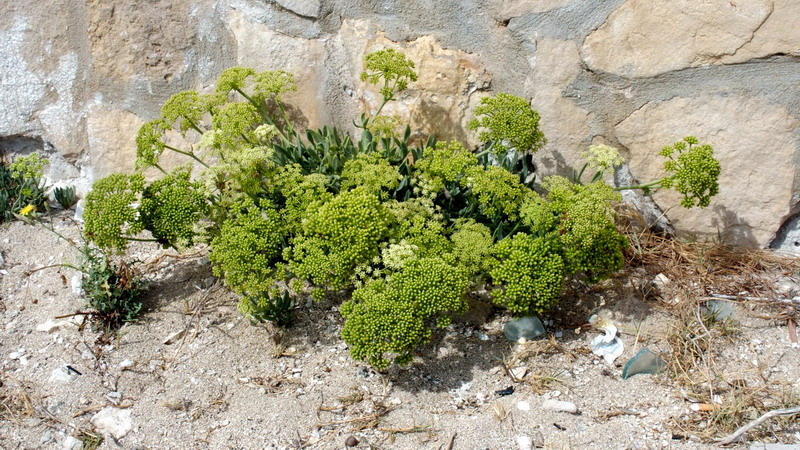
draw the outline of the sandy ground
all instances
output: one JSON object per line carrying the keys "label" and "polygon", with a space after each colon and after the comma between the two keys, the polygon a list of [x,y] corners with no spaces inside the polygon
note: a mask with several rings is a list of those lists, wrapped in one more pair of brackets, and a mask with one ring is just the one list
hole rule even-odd
{"label": "sandy ground", "polygon": [[[83,301],[71,284],[75,271],[60,266],[32,271],[59,262],[74,262],[77,255],[69,245],[42,228],[15,222],[0,226],[0,249],[4,261],[0,278],[0,369],[6,412],[0,423],[0,448],[79,448],[70,436],[89,440],[84,432],[103,434],[91,419],[102,410],[118,415],[131,429],[118,438],[107,434],[100,448],[344,448],[348,436],[356,437],[359,448],[438,449],[518,449],[524,436],[543,448],[702,448],[714,446],[680,430],[676,424],[703,422],[703,413],[690,410],[690,402],[673,379],[662,375],[640,375],[621,380],[622,365],[641,348],[670,352],[665,337],[674,321],[663,304],[643,300],[630,273],[580,296],[567,295],[562,302],[566,311],[544,318],[554,345],[512,343],[503,338],[502,326],[509,318],[503,311],[468,317],[448,328],[409,367],[380,374],[350,357],[338,334],[343,323],[333,299],[301,309],[296,326],[281,335],[267,325],[252,326],[236,309],[236,298],[214,278],[204,255],[157,258],[170,253],[145,245],[133,247],[131,254],[154,268],[142,319],[109,336],[75,324],[81,317],[55,319],[84,309]],[[789,342],[786,321],[757,318],[740,309],[741,326],[725,347],[717,349],[730,376],[775,384],[800,385],[800,350]],[[576,335],[576,327],[600,309],[619,326],[626,351],[613,365],[590,353],[590,342],[598,333],[587,329]],[[765,441],[800,444],[798,420],[771,423]],[[501,363],[526,350],[533,354],[518,364],[528,369],[524,381],[513,381]],[[579,415],[543,408],[548,398],[572,402],[581,410]],[[68,235],[78,235],[62,214],[56,230]],[[28,415],[18,409],[21,392],[31,401]],[[502,396],[495,392],[513,386],[514,394]],[[48,320],[60,325],[46,332]]]}

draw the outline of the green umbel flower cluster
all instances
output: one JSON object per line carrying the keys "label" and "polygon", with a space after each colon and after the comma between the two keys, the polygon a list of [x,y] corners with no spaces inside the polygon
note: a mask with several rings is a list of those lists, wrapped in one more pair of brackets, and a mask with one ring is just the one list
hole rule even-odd
{"label": "green umbel flower cluster", "polygon": [[494,142],[493,150],[497,153],[504,153],[512,149],[522,153],[530,151],[534,152],[540,149],[547,141],[539,128],[540,116],[529,104],[525,99],[504,93],[500,93],[493,97],[482,98],[479,106],[474,109],[477,117],[468,123],[468,128],[472,130],[480,130],[479,139],[484,142]]}
{"label": "green umbel flower cluster", "polygon": [[266,71],[253,75],[253,92],[252,97],[257,101],[263,102],[267,100],[272,99],[279,103],[281,102],[281,95],[286,92],[296,91],[297,89],[293,74],[282,70],[277,71]]}
{"label": "green umbel flower cluster", "polygon": [[664,178],[661,182],[661,186],[665,188],[673,188],[684,196],[680,204],[687,208],[698,206],[703,208],[708,206],[712,197],[718,193],[719,189],[718,179],[721,169],[719,162],[713,155],[713,148],[708,145],[698,145],[698,141],[695,137],[689,136],[671,146],[665,146],[659,154],[669,159],[664,163],[664,171],[673,174]]}
{"label": "green umbel flower cluster", "polygon": [[405,90],[408,86],[408,82],[417,81],[418,77],[414,70],[415,66],[414,62],[410,60],[403,54],[392,49],[385,49],[368,54],[365,59],[365,69],[361,75],[361,80],[374,84],[383,83],[380,92],[385,100],[392,99],[396,93]]}
{"label": "green umbel flower cluster", "polygon": [[379,242],[388,235],[389,213],[376,196],[361,186],[360,188],[341,193],[323,205],[303,223],[303,234],[294,240],[292,250],[284,256],[290,261],[289,270],[301,279],[307,279],[319,286],[328,285],[334,288],[342,288],[352,276],[356,267],[368,262],[379,254]]}
{"label": "green umbel flower cluster", "polygon": [[377,195],[383,199],[387,198],[387,191],[396,189],[402,179],[402,177],[396,167],[389,164],[387,160],[375,154],[369,155],[363,154],[345,163],[341,176],[342,181],[341,186],[342,189],[348,189],[363,186],[372,193]]}
{"label": "green umbel flower cluster", "polygon": [[21,179],[33,179],[38,181],[43,175],[43,170],[45,165],[49,164],[49,160],[46,158],[41,158],[38,153],[32,153],[26,156],[16,158],[8,167],[10,170],[12,176]]}
{"label": "green umbel flower cluster", "polygon": [[386,268],[392,271],[401,270],[406,264],[410,260],[416,259],[419,248],[418,246],[409,243],[405,240],[401,240],[398,244],[391,244],[381,250],[381,261]]}
{"label": "green umbel flower cluster", "polygon": [[273,185],[271,190],[281,192],[283,197],[283,208],[281,212],[287,230],[293,233],[301,233],[303,221],[308,217],[316,213],[319,208],[333,198],[333,194],[327,190],[328,179],[325,175],[319,174],[302,175],[299,166],[284,166],[278,170],[272,180]]}
{"label": "green umbel flower cluster", "polygon": [[479,166],[475,166],[468,169],[466,173],[465,185],[470,188],[478,200],[481,212],[487,217],[492,218],[503,215],[512,220],[517,220],[519,209],[523,202],[530,197],[536,195],[535,193],[520,183],[518,176],[501,167],[493,166],[486,168]]}
{"label": "green umbel flower cluster", "polygon": [[494,301],[505,306],[515,315],[538,314],[549,308],[557,302],[564,284],[565,270],[564,263],[553,242],[546,238],[534,237],[525,233],[519,233],[494,245],[494,259],[490,273],[493,284],[500,286],[493,293]]}
{"label": "green umbel flower cluster", "polygon": [[616,168],[624,163],[624,161],[617,148],[602,144],[600,145],[591,145],[588,150],[581,155],[588,160],[588,166],[600,172],[604,172],[610,169]]}
{"label": "green umbel flower cluster", "polygon": [[209,258],[214,264],[215,275],[224,277],[226,284],[237,293],[253,295],[268,291],[273,285],[274,264],[279,260],[284,233],[277,212],[264,205],[258,207],[251,205],[244,212],[229,219],[222,225],[219,235],[212,240]]}
{"label": "green umbel flower cluster", "polygon": [[227,94],[232,90],[239,91],[244,90],[246,86],[248,77],[255,74],[255,70],[251,68],[241,67],[231,67],[222,72],[217,80],[216,89],[216,93]]}
{"label": "green umbel flower cluster", "polygon": [[165,121],[169,123],[176,123],[180,118],[179,128],[183,133],[191,128],[199,132],[201,131],[198,125],[207,111],[204,103],[200,101],[200,95],[195,91],[185,91],[174,95],[169,98],[162,108],[162,116]]}
{"label": "green umbel flower cluster", "polygon": [[136,139],[137,150],[136,157],[136,169],[144,169],[148,167],[158,166],[159,159],[166,146],[163,140],[167,130],[171,129],[170,125],[163,119],[157,119],[144,123],[139,130]]}
{"label": "green umbel flower cluster", "polygon": [[616,228],[616,215],[612,205],[622,200],[620,194],[600,180],[584,186],[571,182],[564,177],[553,176],[545,179],[541,186],[548,191],[546,207],[553,216],[558,218],[558,222],[552,222],[555,228],[545,228],[549,225],[545,220],[531,227],[541,234],[556,232],[567,274],[586,273],[590,282],[599,281],[622,269],[624,262],[622,251],[627,245],[627,240]]}
{"label": "green umbel flower cluster", "polygon": [[119,174],[112,174],[95,182],[91,191],[86,197],[86,206],[84,214],[86,236],[101,248],[122,251],[126,249],[128,241],[124,237],[133,237],[144,229],[139,213],[136,207],[144,190],[144,177],[138,173],[133,175]]}
{"label": "green umbel flower cluster", "polygon": [[355,291],[351,300],[343,304],[341,310],[345,322],[342,333],[343,340],[349,345],[351,354],[354,358],[367,361],[378,370],[384,370],[393,362],[401,365],[409,363],[413,358],[415,350],[429,340],[434,329],[449,325],[448,313],[465,311],[467,305],[464,296],[468,282],[463,271],[436,257],[408,260],[401,271],[397,273],[388,281],[376,280]]}
{"label": "green umbel flower cluster", "polygon": [[444,188],[444,182],[454,182],[461,179],[468,169],[478,164],[478,160],[474,153],[468,150],[458,141],[451,141],[447,142],[438,142],[434,148],[426,148],[423,153],[423,158],[418,162],[416,166],[420,172],[430,178],[431,182],[431,187],[434,191],[438,191]]}
{"label": "green umbel flower cluster", "polygon": [[[229,103],[222,107],[213,117],[212,123],[216,132],[215,137],[217,146],[223,149],[237,149],[244,146],[252,146],[259,141],[254,133],[255,129],[262,123],[262,119],[258,111],[255,106],[248,102],[238,102],[234,103]],[[225,157],[224,150],[223,151],[223,157]]]}
{"label": "green umbel flower cluster", "polygon": [[385,115],[379,115],[372,118],[369,122],[367,128],[374,136],[381,138],[381,137],[392,138],[398,136],[403,126],[403,124],[399,116],[393,115],[389,116]]}
{"label": "green umbel flower cluster", "polygon": [[178,168],[169,175],[152,183],[144,189],[139,210],[143,226],[163,245],[184,248],[193,244],[195,235],[194,226],[209,210],[208,195],[199,182],[190,181],[191,174],[189,168]]}
{"label": "green umbel flower cluster", "polygon": [[472,220],[460,220],[456,225],[454,233],[449,237],[454,244],[453,249],[453,254],[457,263],[471,274],[476,274],[489,271],[489,262],[488,258],[491,253],[493,244],[493,239],[489,228]]}

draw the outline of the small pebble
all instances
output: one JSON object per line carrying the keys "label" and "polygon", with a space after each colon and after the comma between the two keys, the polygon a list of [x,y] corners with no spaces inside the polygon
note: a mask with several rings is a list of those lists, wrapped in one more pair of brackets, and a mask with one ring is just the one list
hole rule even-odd
{"label": "small pebble", "polygon": [[566,412],[572,414],[579,414],[578,406],[571,402],[548,399],[543,402],[542,407],[549,410],[560,412]]}
{"label": "small pebble", "polygon": [[124,359],[119,365],[120,368],[126,368],[131,367],[135,364],[134,363],[133,361],[129,359]]}
{"label": "small pebble", "polygon": [[530,411],[531,409],[531,404],[525,401],[521,401],[516,404],[517,409],[521,410],[522,411]]}
{"label": "small pebble", "polygon": [[358,445],[359,443],[358,439],[353,436],[349,436],[345,441],[345,445],[348,447],[354,447]]}
{"label": "small pebble", "polygon": [[533,450],[533,441],[531,437],[525,435],[521,435],[516,437],[517,447],[518,445],[519,450]]}

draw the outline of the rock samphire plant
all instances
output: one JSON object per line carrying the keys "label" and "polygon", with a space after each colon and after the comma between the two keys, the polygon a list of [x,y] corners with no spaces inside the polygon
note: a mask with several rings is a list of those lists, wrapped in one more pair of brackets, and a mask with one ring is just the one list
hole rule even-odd
{"label": "rock samphire plant", "polygon": [[[362,81],[376,85],[384,99],[376,113],[361,115],[357,137],[333,125],[317,130],[299,130],[286,113],[283,95],[296,89],[293,75],[282,71],[259,72],[242,66],[228,69],[219,77],[214,93],[182,92],[171,97],[163,107],[162,117],[144,124],[137,138],[137,168],[154,167],[163,176],[148,184],[141,173],[112,175],[97,182],[86,200],[86,233],[99,247],[123,251],[130,239],[148,239],[179,249],[198,242],[208,243],[214,271],[242,298],[240,309],[252,319],[288,325],[297,302],[292,297],[307,294],[318,301],[332,292],[349,294],[339,308],[344,319],[342,335],[353,356],[381,369],[411,361],[417,349],[467,307],[466,295],[487,285],[492,300],[517,316],[540,313],[557,304],[568,277],[596,283],[623,268],[626,239],[617,229],[614,205],[621,200],[617,189],[602,181],[602,173],[622,163],[615,148],[591,147],[588,166],[599,173],[588,182],[551,175],[537,183],[529,156],[546,144],[537,114],[524,99],[506,93],[482,99],[469,126],[484,143],[473,151],[457,141],[413,140],[409,126],[397,130],[397,119],[381,116],[382,108],[417,78],[413,62],[392,49],[367,55]],[[699,146],[693,137],[665,149],[667,178],[638,188],[672,187],[686,196],[685,206],[705,206],[715,193],[719,167],[708,146]],[[166,151],[178,152],[199,165],[166,171],[159,157]]]}

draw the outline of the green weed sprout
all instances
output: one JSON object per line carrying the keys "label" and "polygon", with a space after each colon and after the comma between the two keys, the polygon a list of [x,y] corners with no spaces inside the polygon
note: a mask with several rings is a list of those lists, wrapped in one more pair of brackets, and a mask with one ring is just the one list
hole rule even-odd
{"label": "green weed sprout", "polygon": [[54,196],[56,200],[65,210],[71,208],[77,201],[76,190],[74,186],[68,186],[63,188],[61,187],[56,187],[54,190]]}
{"label": "green weed sprout", "polygon": [[241,312],[256,322],[264,322],[268,321],[273,323],[279,327],[285,328],[291,326],[293,322],[293,311],[296,305],[293,297],[287,292],[282,293],[278,292],[272,293],[263,292],[256,295],[247,295],[240,301],[239,306]]}
{"label": "green weed sprout", "polygon": [[513,149],[519,153],[532,152],[538,151],[547,142],[539,127],[540,116],[529,104],[525,99],[505,93],[500,93],[495,96],[482,98],[479,106],[476,107],[474,112],[477,117],[468,122],[468,130],[479,130],[479,138],[482,142],[491,143],[490,147],[496,154],[503,154]]}
{"label": "green weed sprout", "polygon": [[719,192],[718,178],[722,169],[718,160],[714,157],[712,147],[708,145],[699,145],[696,137],[688,136],[670,146],[666,146],[658,153],[668,159],[664,163],[664,169],[669,175],[661,179],[644,184],[617,188],[618,190],[629,189],[643,189],[646,194],[655,189],[660,188],[673,189],[684,196],[680,204],[686,208],[698,207],[703,208],[709,205],[712,197]]}
{"label": "green weed sprout", "polygon": [[404,54],[393,49],[384,49],[366,55],[365,62],[365,68],[360,77],[362,82],[368,82],[371,84],[383,84],[380,88],[380,92],[383,97],[383,101],[373,116],[378,116],[387,102],[394,100],[394,96],[408,87],[409,82],[417,81],[418,75],[414,70],[415,66],[414,62],[407,58]]}
{"label": "green weed sprout", "polygon": [[126,323],[137,321],[143,307],[143,303],[140,298],[146,287],[146,282],[136,275],[130,267],[123,262],[119,263],[112,262],[106,253],[98,249],[85,245],[82,251],[82,259],[80,264],[77,268],[82,274],[81,289],[85,296],[94,319],[109,329],[115,329]]}

